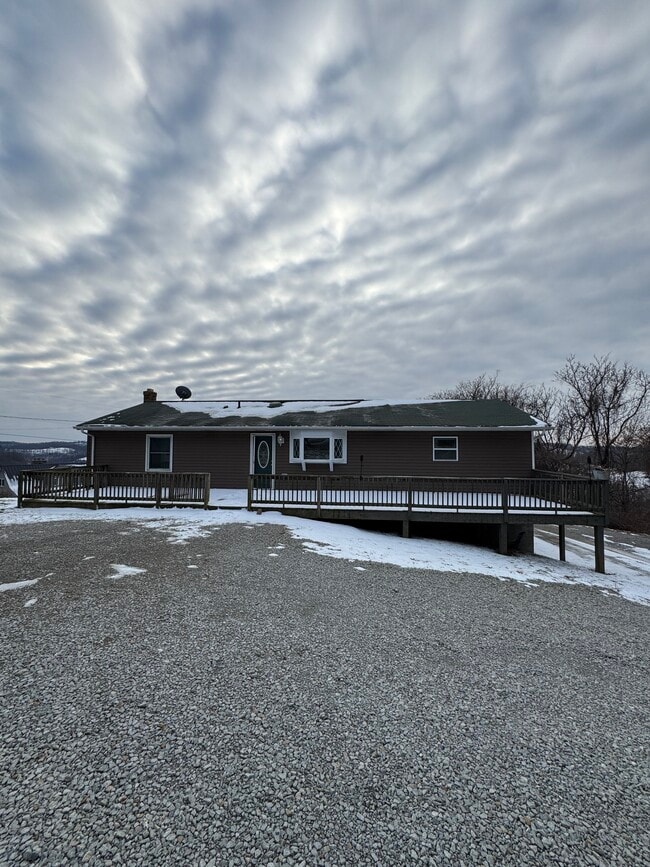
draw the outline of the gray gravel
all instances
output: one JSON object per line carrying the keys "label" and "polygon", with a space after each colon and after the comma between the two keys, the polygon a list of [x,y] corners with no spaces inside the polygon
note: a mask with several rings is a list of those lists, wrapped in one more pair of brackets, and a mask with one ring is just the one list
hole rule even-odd
{"label": "gray gravel", "polygon": [[[249,864],[649,865],[647,740],[648,632],[650,609],[586,588],[544,584],[537,589],[478,576],[446,574],[346,562],[308,553],[279,526],[226,526],[185,545],[170,544],[166,534],[133,523],[62,523],[0,528],[0,583],[42,577],[33,587],[1,593],[0,864]],[[113,562],[147,569],[145,573],[111,579]]]}

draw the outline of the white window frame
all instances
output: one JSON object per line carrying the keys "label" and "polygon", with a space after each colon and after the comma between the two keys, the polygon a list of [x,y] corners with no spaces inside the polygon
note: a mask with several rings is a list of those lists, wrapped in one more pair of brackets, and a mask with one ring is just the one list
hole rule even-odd
{"label": "white window frame", "polygon": [[[347,464],[347,432],[342,430],[314,430],[298,430],[290,432],[289,443],[289,463],[294,464],[300,464],[305,471],[307,464],[313,464],[328,465],[331,472],[336,464]],[[312,438],[329,439],[329,459],[304,459],[304,440]],[[342,458],[334,458],[334,439],[342,439]],[[299,457],[294,457],[294,442],[299,442]]]}
{"label": "white window frame", "polygon": [[95,434],[88,434],[88,466],[93,468],[95,464]]}
{"label": "white window frame", "polygon": [[[171,472],[173,465],[173,434],[146,434],[146,441],[145,471],[150,472]],[[165,438],[170,441],[169,458],[169,468],[165,469],[159,468],[150,468],[150,442],[152,438],[160,439]]]}
{"label": "white window frame", "polygon": [[[457,462],[459,459],[458,436],[441,436],[433,436],[433,442],[432,457],[434,462]],[[451,451],[451,448],[439,445],[437,447],[436,442],[439,440],[455,440],[455,457],[436,457],[436,451]]]}

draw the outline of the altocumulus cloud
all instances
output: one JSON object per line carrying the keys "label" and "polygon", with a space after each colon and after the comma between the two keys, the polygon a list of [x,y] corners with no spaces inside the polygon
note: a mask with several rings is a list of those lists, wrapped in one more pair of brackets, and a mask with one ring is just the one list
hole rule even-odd
{"label": "altocumulus cloud", "polygon": [[548,380],[567,354],[611,353],[647,367],[649,350],[650,108],[650,6],[645,2],[529,0],[457,2],[197,0],[24,1],[6,4],[0,24],[1,62],[0,211],[0,398],[6,413],[85,418],[138,400],[141,388],[152,384],[166,397],[184,380],[198,396],[420,396],[485,370],[500,369],[506,379]]}

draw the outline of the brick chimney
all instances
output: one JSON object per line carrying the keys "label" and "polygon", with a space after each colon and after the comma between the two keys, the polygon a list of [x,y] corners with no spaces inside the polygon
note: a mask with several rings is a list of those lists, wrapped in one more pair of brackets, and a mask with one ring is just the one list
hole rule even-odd
{"label": "brick chimney", "polygon": [[143,392],[143,402],[155,402],[157,399],[157,393],[153,389],[149,388]]}

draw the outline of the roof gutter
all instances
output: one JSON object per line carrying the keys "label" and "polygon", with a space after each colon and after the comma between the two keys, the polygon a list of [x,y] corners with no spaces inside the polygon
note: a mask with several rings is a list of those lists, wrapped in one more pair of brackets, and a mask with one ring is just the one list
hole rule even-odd
{"label": "roof gutter", "polygon": [[345,426],[327,425],[293,426],[289,425],[281,426],[262,423],[254,426],[153,426],[106,425],[74,426],[83,433],[102,431],[162,432],[166,433],[183,432],[254,432],[264,429],[272,431],[293,431],[322,429],[347,431],[402,432],[428,432],[446,430],[461,432],[533,432],[546,430],[551,427],[547,424],[511,426],[451,426],[447,425],[427,426],[390,426],[386,427],[372,426]]}

